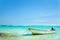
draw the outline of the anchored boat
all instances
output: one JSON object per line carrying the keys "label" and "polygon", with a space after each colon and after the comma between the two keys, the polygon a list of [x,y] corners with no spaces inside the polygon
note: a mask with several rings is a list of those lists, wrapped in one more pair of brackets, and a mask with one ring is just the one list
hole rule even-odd
{"label": "anchored boat", "polygon": [[[47,34],[51,34],[55,33],[55,30],[38,30],[29,28],[28,30],[31,31],[32,34],[35,35],[40,35]],[[53,29],[53,28],[52,27],[52,29]]]}

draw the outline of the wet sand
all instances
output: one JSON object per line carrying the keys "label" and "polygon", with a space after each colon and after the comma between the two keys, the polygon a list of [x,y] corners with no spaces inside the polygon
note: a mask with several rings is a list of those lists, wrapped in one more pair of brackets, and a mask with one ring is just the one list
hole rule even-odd
{"label": "wet sand", "polygon": [[21,36],[23,35],[19,36],[18,36],[7,34],[8,35],[0,36],[0,40],[60,40],[60,38],[59,37],[55,37],[55,36],[51,34],[52,35],[25,35]]}

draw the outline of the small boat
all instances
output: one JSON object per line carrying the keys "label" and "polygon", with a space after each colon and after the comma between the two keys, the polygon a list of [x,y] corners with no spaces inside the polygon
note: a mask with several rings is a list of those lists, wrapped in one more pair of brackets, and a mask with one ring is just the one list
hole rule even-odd
{"label": "small boat", "polygon": [[29,28],[28,30],[32,32],[33,35],[40,35],[47,34],[51,34],[55,33],[55,30],[38,30]]}

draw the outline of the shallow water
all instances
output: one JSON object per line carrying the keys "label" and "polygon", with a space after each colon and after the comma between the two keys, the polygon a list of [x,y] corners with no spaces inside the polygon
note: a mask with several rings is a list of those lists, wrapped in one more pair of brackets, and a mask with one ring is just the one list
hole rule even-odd
{"label": "shallow water", "polygon": [[25,36],[13,37],[0,37],[0,40],[60,40],[60,38],[58,37],[51,36],[47,35],[35,35],[31,36]]}
{"label": "shallow water", "polygon": [[5,37],[0,37],[0,40],[60,40],[60,36],[59,38],[60,34],[60,26],[53,26],[56,31],[56,34],[52,34],[40,35],[32,35],[30,31],[27,29],[30,28],[41,30],[50,30],[52,26],[0,26],[0,32],[5,33],[10,33],[18,35],[18,37],[7,37],[3,36]]}

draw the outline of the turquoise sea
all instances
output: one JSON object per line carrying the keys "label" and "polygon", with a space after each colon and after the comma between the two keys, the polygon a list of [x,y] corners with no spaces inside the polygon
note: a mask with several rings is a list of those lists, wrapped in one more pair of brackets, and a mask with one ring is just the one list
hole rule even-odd
{"label": "turquoise sea", "polygon": [[[9,26],[3,25],[5,26],[0,26],[0,33],[11,33],[15,35],[18,35],[18,37],[9,37],[8,39],[8,37],[4,39],[3,37],[1,38],[0,39],[3,40],[60,40],[60,26],[40,26],[36,25],[28,26]],[[49,30],[53,27],[55,29],[56,33],[54,34],[41,35],[32,35],[30,31],[27,29],[30,28],[40,30]]]}

